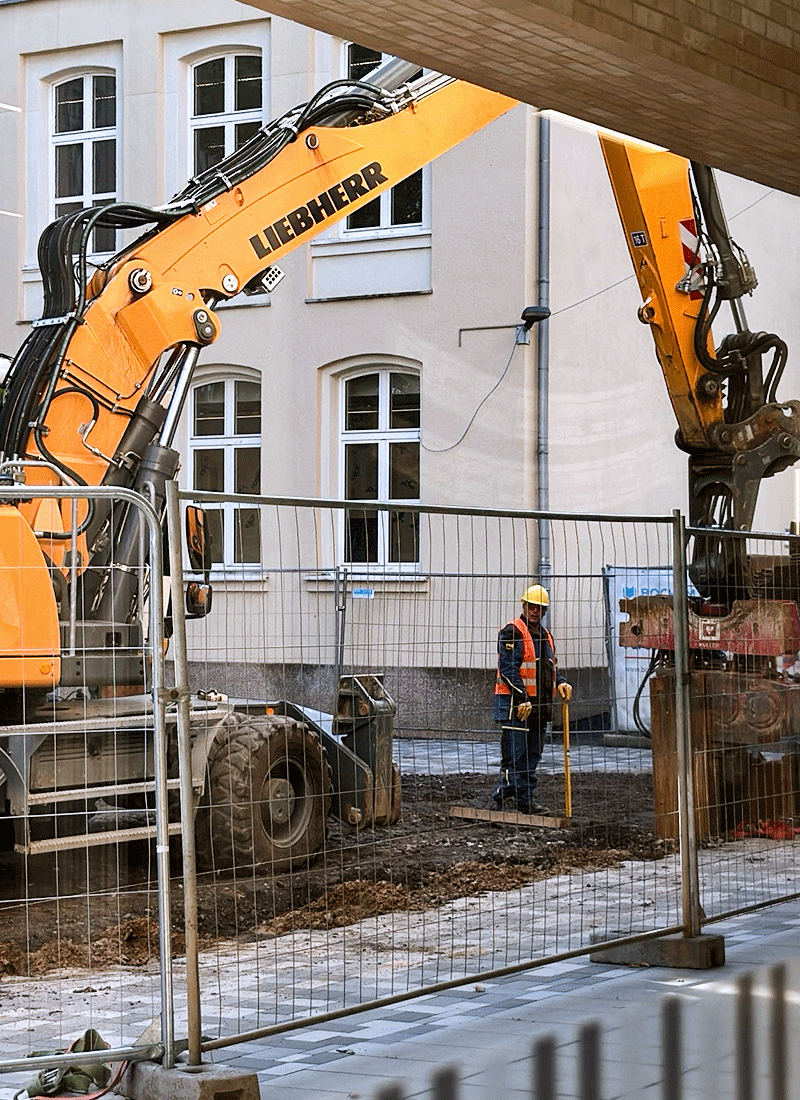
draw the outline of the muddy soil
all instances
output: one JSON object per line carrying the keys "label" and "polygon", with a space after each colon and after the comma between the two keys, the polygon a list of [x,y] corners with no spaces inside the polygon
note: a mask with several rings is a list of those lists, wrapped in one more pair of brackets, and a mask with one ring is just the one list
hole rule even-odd
{"label": "muddy soil", "polygon": [[[545,828],[464,820],[449,815],[453,805],[488,807],[493,781],[487,777],[468,775],[403,775],[401,818],[395,825],[357,833],[331,818],[325,847],[311,866],[278,876],[238,878],[206,875],[199,879],[199,932],[203,946],[221,940],[273,937],[292,930],[343,926],[381,913],[427,909],[456,898],[510,889],[550,876],[617,865],[624,860],[658,860],[676,845],[655,837],[651,775],[580,773],[572,775],[572,816],[563,827]],[[29,860],[27,866],[7,860],[0,871],[0,971],[0,975],[45,973],[63,967],[146,966],[158,958],[157,899],[152,852],[143,843],[128,850],[90,849],[89,858],[73,854]],[[543,776],[536,796],[559,815],[564,813],[563,779]],[[183,902],[179,855],[175,853],[172,889],[173,930],[183,927]],[[173,931],[173,951],[179,955],[185,950],[181,931]],[[21,904],[25,880],[38,897]]]}

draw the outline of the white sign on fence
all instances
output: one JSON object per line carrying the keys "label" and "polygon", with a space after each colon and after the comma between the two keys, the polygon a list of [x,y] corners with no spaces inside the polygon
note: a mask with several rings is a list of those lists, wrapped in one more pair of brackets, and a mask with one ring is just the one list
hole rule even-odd
{"label": "white sign on fence", "polygon": [[672,596],[673,575],[671,566],[643,568],[607,566],[603,569],[606,610],[606,637],[612,709],[611,717],[614,728],[620,732],[641,733],[650,731],[650,702],[648,685],[643,683],[652,657],[651,650],[622,648],[619,643],[619,624],[627,618],[619,609],[619,599],[629,599],[641,596]]}

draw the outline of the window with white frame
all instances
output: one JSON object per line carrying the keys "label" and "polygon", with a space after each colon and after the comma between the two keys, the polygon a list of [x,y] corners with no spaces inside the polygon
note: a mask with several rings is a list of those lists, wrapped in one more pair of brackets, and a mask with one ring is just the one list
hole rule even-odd
{"label": "window with white frame", "polygon": [[[52,149],[52,208],[55,218],[91,206],[104,206],[116,200],[118,143],[117,138],[117,98],[116,77],[115,73],[101,72],[72,76],[53,85],[51,141]],[[90,248],[95,253],[115,252],[116,234],[113,228],[96,228]]]}
{"label": "window with white frame", "polygon": [[237,52],[225,54],[197,62],[191,68],[190,138],[192,151],[193,174],[197,175],[212,167],[238,148],[257,132],[262,123],[263,88],[262,83],[262,57],[260,52]]}
{"label": "window with white frame", "polygon": [[419,537],[418,514],[403,507],[403,503],[419,502],[420,495],[420,383],[418,374],[394,369],[380,369],[349,376],[343,380],[341,452],[343,495],[346,500],[385,501],[398,505],[388,510],[365,507],[350,509],[345,512],[344,559],[347,563],[393,567],[417,563],[419,559]]}
{"label": "window with white frame", "polygon": [[[261,383],[251,379],[226,377],[222,379],[202,382],[194,387],[192,392],[189,448],[191,488],[202,491],[259,495],[261,490]],[[226,502],[220,505],[206,507],[207,529],[211,536],[212,560],[218,566],[252,567],[259,565],[261,558],[259,510],[255,505]]]}
{"label": "window with white frame", "polygon": [[[392,188],[357,210],[346,219],[346,231],[371,232],[405,230],[416,227],[421,228],[424,221],[424,198],[425,174],[421,168]],[[349,79],[361,80],[375,67],[390,56],[351,42],[347,47],[347,74]]]}

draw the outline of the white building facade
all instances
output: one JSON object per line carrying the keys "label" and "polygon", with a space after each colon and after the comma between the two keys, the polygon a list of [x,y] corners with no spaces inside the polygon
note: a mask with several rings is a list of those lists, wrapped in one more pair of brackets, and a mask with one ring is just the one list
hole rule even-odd
{"label": "white building facade", "polygon": [[[636,319],[639,297],[596,136],[554,120],[550,145],[549,272],[538,272],[539,118],[535,106],[521,105],[358,213],[342,220],[280,261],[287,276],[270,295],[237,298],[220,310],[221,337],[203,353],[176,444],[183,456],[181,479],[184,488],[254,495],[394,501],[395,511],[343,518],[331,536],[330,564],[349,567],[351,577],[380,578],[380,592],[424,594],[427,574],[419,534],[402,503],[529,510],[539,504],[537,465],[544,450],[549,465],[549,507],[557,511],[656,515],[686,506],[685,458],[673,445],[675,426],[649,333]],[[36,247],[40,231],[58,213],[119,198],[152,206],[165,202],[192,176],[330,80],[364,74],[372,53],[230,0],[164,0],[158,5],[102,0],[3,0],[0,100],[22,111],[1,111],[3,208],[22,217],[2,217],[0,349],[12,355],[42,306]],[[790,344],[790,363],[782,396],[800,395],[800,377],[791,355],[800,321],[788,308],[800,279],[792,248],[800,238],[800,206],[794,198],[727,176],[721,184],[733,233],[750,255],[762,282],[751,308],[750,327],[779,332]],[[209,514],[215,549],[217,614],[233,614],[265,580],[265,535],[257,508],[225,502]],[[545,275],[550,304],[548,437],[539,439],[537,342],[514,343],[521,311],[539,299]],[[760,529],[784,530],[795,515],[793,474],[766,484],[756,520]],[[601,643],[589,655],[567,638],[560,657],[567,668],[603,667]],[[491,635],[468,661],[482,675],[493,663]],[[122,246],[107,232],[94,243],[99,257]],[[410,663],[423,667],[430,657],[413,651],[413,613],[408,620]],[[527,574],[535,579],[539,565],[532,551]],[[213,664],[227,662],[220,643]]]}

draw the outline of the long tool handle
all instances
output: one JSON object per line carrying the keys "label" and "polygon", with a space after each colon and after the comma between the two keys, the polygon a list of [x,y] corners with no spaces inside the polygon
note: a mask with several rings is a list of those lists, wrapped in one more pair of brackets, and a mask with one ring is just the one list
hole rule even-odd
{"label": "long tool handle", "polygon": [[567,700],[562,700],[562,709],[563,745],[565,780],[564,786],[565,796],[565,817],[570,818],[572,814],[571,778],[570,767],[569,726],[569,705]]}

